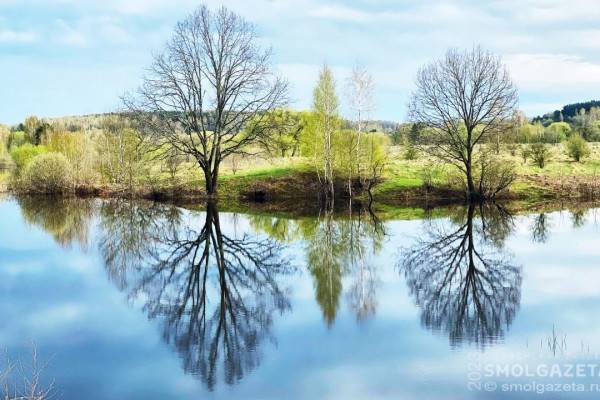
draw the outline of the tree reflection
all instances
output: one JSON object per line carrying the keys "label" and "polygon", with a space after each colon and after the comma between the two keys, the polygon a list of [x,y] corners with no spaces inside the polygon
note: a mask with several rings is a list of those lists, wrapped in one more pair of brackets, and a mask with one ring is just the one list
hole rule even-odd
{"label": "tree reflection", "polygon": [[87,250],[89,243],[89,232],[90,222],[94,214],[94,205],[91,200],[74,198],[54,197],[36,197],[24,196],[17,198],[24,220],[30,224],[39,227],[52,236],[56,243],[65,248],[69,248],[73,243],[77,243],[83,250]]}
{"label": "tree reflection", "polygon": [[576,229],[584,226],[586,221],[587,210],[585,209],[576,209],[570,211],[571,215],[572,226]]}
{"label": "tree reflection", "polygon": [[352,274],[352,281],[347,293],[348,302],[358,321],[363,321],[375,314],[377,306],[377,289],[379,285],[376,266],[373,262],[374,256],[381,250],[385,234],[384,226],[370,207],[366,212],[353,213],[350,206],[348,224],[346,229],[347,235],[349,268]]}
{"label": "tree reflection", "polygon": [[[161,206],[147,208],[121,204],[104,209],[101,215],[105,229],[102,248],[111,276],[122,276],[123,287],[132,299],[144,301],[144,311],[151,317],[161,320],[164,340],[175,348],[182,358],[185,371],[200,377],[211,391],[217,382],[217,374],[221,371],[227,384],[234,384],[260,363],[260,345],[270,334],[274,312],[285,312],[290,306],[286,292],[279,287],[278,278],[291,272],[291,267],[281,256],[281,245],[275,241],[247,235],[228,235],[222,229],[220,218],[216,205],[209,202],[200,227],[194,227],[178,209]],[[129,277],[119,275],[122,270],[129,270]]]}
{"label": "tree reflection", "polygon": [[549,237],[550,223],[546,214],[542,212],[534,218],[531,230],[532,238],[533,242],[540,243],[545,243]]}
{"label": "tree reflection", "polygon": [[252,227],[256,230],[265,232],[278,240],[289,242],[301,240],[305,243],[306,263],[313,280],[316,300],[322,311],[324,321],[329,327],[334,324],[339,309],[343,291],[343,280],[347,275],[352,279],[346,293],[347,304],[360,322],[375,314],[377,305],[376,292],[379,283],[375,266],[372,259],[375,254],[380,251],[385,233],[383,224],[372,211],[359,207],[353,209],[350,204],[347,215],[336,215],[331,208],[322,209],[317,217],[303,218],[295,220],[265,215],[255,215],[249,216]]}
{"label": "tree reflection", "polygon": [[151,249],[156,245],[160,238],[156,236],[156,232],[175,230],[182,223],[181,212],[180,208],[153,202],[122,200],[109,200],[102,203],[100,210],[100,216],[102,228],[102,234],[99,240],[99,248],[104,258],[106,269],[111,280],[121,289],[127,288],[128,274],[133,274],[140,271],[148,261],[146,258]]}
{"label": "tree reflection", "polygon": [[503,208],[493,204],[471,205],[457,213],[451,225],[431,223],[426,229],[425,237],[419,240],[415,246],[405,250],[401,263],[410,291],[421,310],[421,321],[428,329],[445,332],[449,336],[452,347],[466,341],[483,347],[503,337],[514,318],[520,304],[521,268],[512,264],[510,258],[502,252],[503,244],[513,224],[511,215]]}

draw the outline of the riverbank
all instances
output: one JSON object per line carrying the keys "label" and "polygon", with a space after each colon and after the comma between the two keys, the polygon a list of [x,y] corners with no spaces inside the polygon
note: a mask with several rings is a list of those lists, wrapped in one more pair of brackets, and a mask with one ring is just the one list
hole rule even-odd
{"label": "riverbank", "polygon": [[[219,200],[265,203],[273,202],[293,204],[297,201],[319,203],[319,184],[317,175],[304,169],[279,168],[245,174],[224,176],[220,181],[218,196]],[[514,201],[537,202],[563,200],[592,201],[600,198],[600,180],[594,176],[585,176],[520,175],[510,189],[499,196],[499,201]],[[373,196],[376,203],[384,205],[421,206],[425,207],[464,202],[463,191],[458,187],[453,187],[447,182],[425,183],[416,176],[412,178],[383,178],[380,184],[373,189]],[[169,185],[127,187],[119,185],[95,185],[75,188],[75,196],[84,197],[149,199],[177,203],[188,203],[201,202],[209,199],[204,189],[202,180]],[[336,198],[345,203],[348,199],[345,180],[340,180],[336,185]],[[368,196],[356,182],[354,200],[368,202]],[[0,174],[0,192],[9,192],[9,176]]]}
{"label": "riverbank", "polygon": [[[542,202],[569,199],[580,201],[588,201],[600,198],[600,180],[596,172],[600,167],[599,148],[595,146],[591,157],[577,164],[565,157],[559,144],[552,147],[553,156],[543,170],[504,149],[501,156],[516,166],[516,179],[508,191],[501,194],[499,200],[508,201]],[[218,198],[230,202],[288,202],[292,204],[297,201],[319,204],[320,187],[318,177],[307,159],[283,159],[255,161],[256,166],[248,165],[237,171],[224,167],[219,181]],[[454,167],[438,163],[422,155],[417,160],[405,160],[401,158],[401,148],[395,148],[391,155],[391,160],[379,182],[372,190],[375,202],[381,205],[425,207],[464,202],[464,197]],[[197,166],[190,164],[179,170],[174,180],[157,170],[152,184],[140,183],[129,186],[100,183],[77,187],[75,193],[79,196],[84,197],[152,199],[177,203],[193,203],[208,200]],[[336,200],[343,203],[347,202],[347,180],[339,179],[336,183]],[[368,196],[357,180],[354,184],[353,195],[355,200],[368,202]],[[0,174],[0,191],[7,191],[10,179],[8,171]]]}

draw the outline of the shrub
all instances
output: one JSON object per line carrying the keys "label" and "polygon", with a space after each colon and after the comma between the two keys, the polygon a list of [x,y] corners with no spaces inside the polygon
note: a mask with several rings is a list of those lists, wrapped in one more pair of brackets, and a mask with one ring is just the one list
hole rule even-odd
{"label": "shrub", "polygon": [[47,194],[68,192],[72,189],[71,166],[68,160],[64,155],[56,153],[45,153],[37,156],[26,166],[17,183],[17,190],[25,192],[36,193],[43,193]]}
{"label": "shrub", "polygon": [[547,143],[558,143],[567,138],[571,131],[571,128],[569,124],[565,122],[554,122],[544,129],[544,141]]}
{"label": "shrub", "polygon": [[409,144],[406,149],[403,155],[405,160],[413,160],[417,159],[418,155],[418,154],[417,150],[415,146],[411,144]]}
{"label": "shrub", "polygon": [[8,135],[7,144],[7,148],[10,149],[20,146],[28,142],[25,133],[26,132],[20,131],[15,131],[17,132],[12,132]]}
{"label": "shrub", "polygon": [[547,162],[550,157],[550,151],[547,145],[543,143],[535,143],[530,146],[530,155],[536,165],[540,168],[544,168]]}
{"label": "shrub", "polygon": [[98,180],[98,168],[97,145],[91,137],[81,132],[71,132],[63,130],[56,130],[52,131],[48,131],[45,136],[45,144],[50,152],[61,153],[67,158],[73,169],[73,184],[88,186]]}
{"label": "shrub", "polygon": [[520,154],[522,158],[523,162],[523,164],[525,164],[527,163],[527,159],[531,156],[531,149],[528,147],[530,146],[522,146],[520,150]]}
{"label": "shrub", "polygon": [[494,199],[498,195],[507,190],[516,178],[515,168],[512,162],[508,160],[504,160],[497,157],[493,157],[488,154],[483,154],[476,168],[478,191],[485,199]]}
{"label": "shrub", "polygon": [[26,166],[30,161],[37,156],[47,152],[47,148],[44,146],[37,146],[27,143],[18,147],[13,147],[10,152],[11,156],[18,168],[20,170]]}
{"label": "shrub", "polygon": [[511,156],[516,156],[517,152],[517,151],[519,148],[519,147],[516,143],[512,143],[507,146],[509,152]]}
{"label": "shrub", "polygon": [[568,156],[577,162],[578,162],[584,157],[588,156],[590,152],[587,142],[582,138],[580,134],[576,133],[570,136],[566,143],[566,148]]}

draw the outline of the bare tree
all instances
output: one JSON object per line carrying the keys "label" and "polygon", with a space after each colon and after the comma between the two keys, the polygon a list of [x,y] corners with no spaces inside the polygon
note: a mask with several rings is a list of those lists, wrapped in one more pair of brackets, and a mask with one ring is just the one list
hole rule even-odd
{"label": "bare tree", "polygon": [[485,203],[477,205],[470,203],[467,208],[462,208],[452,217],[453,223],[449,224],[430,221],[413,247],[405,248],[399,265],[405,276],[409,289],[421,311],[421,323],[429,329],[447,333],[453,347],[458,347],[464,342],[473,343],[483,348],[504,337],[519,309],[522,278],[521,266],[513,264],[512,257],[503,250],[503,243],[514,227],[513,218],[507,210],[495,204]]}
{"label": "bare tree", "polygon": [[231,155],[247,152],[247,147],[269,132],[266,112],[286,104],[287,83],[271,71],[271,51],[262,49],[256,44],[257,38],[254,26],[224,7],[213,13],[207,7],[202,6],[176,26],[174,34],[163,53],[156,57],[141,87],[134,93],[124,98],[125,106],[142,132],[152,137],[160,144],[167,143],[181,153],[192,156],[204,173],[206,193],[210,196],[216,195],[219,170],[222,160]]}
{"label": "bare tree", "polygon": [[433,62],[421,68],[417,74],[416,88],[409,105],[409,114],[412,121],[430,128],[431,132],[428,139],[431,145],[422,148],[444,161],[451,163],[464,173],[466,180],[467,194],[470,199],[486,197],[475,188],[473,165],[476,155],[476,146],[500,131],[509,130],[511,118],[517,104],[517,92],[506,69],[499,58],[478,46],[470,51],[449,50],[444,58]]}
{"label": "bare tree", "polygon": [[[358,178],[361,179],[361,154],[360,141],[363,130],[363,121],[374,108],[373,91],[374,93],[374,83],[371,74],[364,68],[358,65],[355,65],[350,76],[347,81],[346,93],[350,107],[354,115],[356,127],[358,133],[354,149],[350,149],[350,151],[354,150],[356,155],[356,170]],[[352,197],[352,167],[350,170],[348,186],[349,194]]]}
{"label": "bare tree", "polygon": [[[127,201],[119,200],[107,204],[102,213],[102,243],[100,249],[104,257],[109,276],[132,301],[142,301],[148,318],[159,320],[165,342],[179,354],[185,371],[201,379],[210,391],[217,386],[220,371],[226,384],[233,385],[261,364],[261,344],[274,339],[272,332],[274,317],[288,311],[292,307],[288,298],[289,288],[281,286],[281,280],[296,270],[283,254],[283,246],[274,240],[244,233],[239,234],[223,231],[217,205],[213,202],[207,203],[202,222],[198,225],[186,223],[179,209],[173,206],[148,204],[144,206],[134,205]],[[147,223],[127,223],[131,221]]]}

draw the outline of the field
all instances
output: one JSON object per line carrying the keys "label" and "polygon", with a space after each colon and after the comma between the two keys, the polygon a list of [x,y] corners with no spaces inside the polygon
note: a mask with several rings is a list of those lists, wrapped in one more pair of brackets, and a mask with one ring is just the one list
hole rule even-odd
{"label": "field", "polygon": [[[544,168],[537,167],[530,158],[524,161],[518,149],[512,156],[508,148],[502,147],[500,157],[514,163],[517,177],[510,190],[513,195],[519,198],[534,200],[553,196],[556,185],[560,185],[566,189],[580,181],[595,182],[600,173],[600,143],[590,143],[590,156],[579,162],[572,161],[566,154],[563,144],[548,145],[550,149],[550,155]],[[456,177],[454,166],[441,164],[429,156],[421,154],[414,160],[406,160],[402,157],[403,149],[397,145],[390,149],[390,161],[383,174],[382,181],[374,190],[375,199],[385,202],[396,199],[422,195],[421,189],[427,184],[436,187],[444,187],[452,184]],[[292,161],[286,159],[247,161],[242,170],[232,173],[231,169],[224,169],[220,189],[232,195],[249,189],[264,182],[271,182],[275,185],[279,182],[286,182],[300,175],[312,172],[309,160],[298,158]]]}

